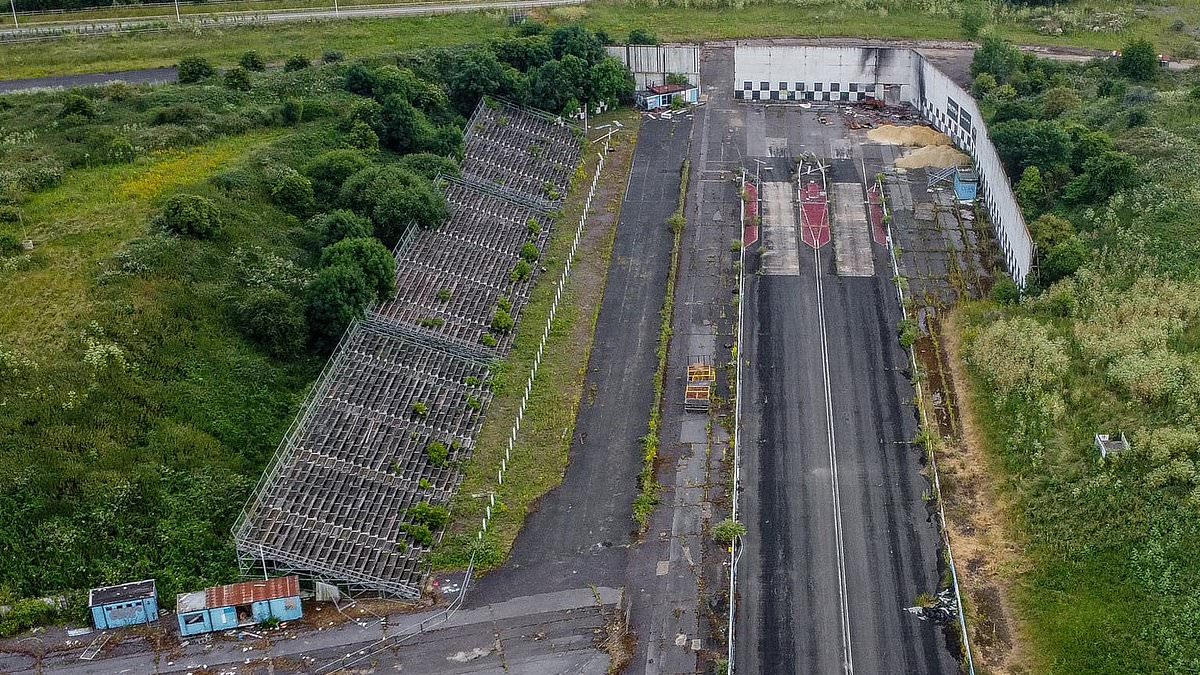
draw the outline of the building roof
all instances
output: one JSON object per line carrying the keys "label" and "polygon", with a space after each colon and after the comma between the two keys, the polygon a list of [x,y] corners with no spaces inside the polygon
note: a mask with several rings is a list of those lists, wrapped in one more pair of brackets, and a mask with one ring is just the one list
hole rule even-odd
{"label": "building roof", "polygon": [[205,591],[195,591],[187,593],[181,593],[177,595],[176,606],[176,612],[180,614],[207,609]]}
{"label": "building roof", "polygon": [[300,591],[297,575],[263,580],[258,580],[208,588],[204,591],[206,606],[210,608],[224,607],[249,604],[266,600],[299,596]]}
{"label": "building roof", "polygon": [[648,93],[657,95],[674,93],[686,91],[695,88],[695,85],[687,84],[688,85],[672,84],[663,84],[665,85],[652,86],[648,88]]}
{"label": "building roof", "polygon": [[91,589],[89,593],[89,607],[152,598],[156,597],[156,584],[154,578],[120,585]]}

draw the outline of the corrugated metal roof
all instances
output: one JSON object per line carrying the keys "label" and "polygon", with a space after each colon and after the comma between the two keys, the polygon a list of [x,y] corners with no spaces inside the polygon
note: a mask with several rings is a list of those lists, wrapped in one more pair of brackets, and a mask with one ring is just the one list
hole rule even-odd
{"label": "corrugated metal roof", "polygon": [[694,85],[664,84],[665,85],[651,86],[648,91],[652,94],[659,95],[686,91],[695,88]]}
{"label": "corrugated metal roof", "polygon": [[205,590],[207,607],[214,608],[249,604],[265,600],[299,596],[299,585],[297,575],[266,580],[251,581],[209,588]]}
{"label": "corrugated metal roof", "polygon": [[176,608],[176,612],[182,614],[182,613],[196,611],[206,609],[206,602],[207,600],[205,591],[194,591],[196,592],[182,593],[177,595]]}

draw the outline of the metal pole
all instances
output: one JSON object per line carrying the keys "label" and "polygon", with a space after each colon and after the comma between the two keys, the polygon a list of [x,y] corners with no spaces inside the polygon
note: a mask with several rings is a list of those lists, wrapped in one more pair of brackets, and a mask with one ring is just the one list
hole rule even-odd
{"label": "metal pole", "polygon": [[339,11],[338,1],[334,0],[335,12],[335,16],[340,16]]}
{"label": "metal pole", "polygon": [[181,18],[178,0],[174,0],[174,4],[177,21],[177,23],[181,23]]}
{"label": "metal pole", "polygon": [[19,27],[17,12],[15,6],[16,0],[10,0],[10,7],[12,11],[13,19],[14,23],[14,27]]}

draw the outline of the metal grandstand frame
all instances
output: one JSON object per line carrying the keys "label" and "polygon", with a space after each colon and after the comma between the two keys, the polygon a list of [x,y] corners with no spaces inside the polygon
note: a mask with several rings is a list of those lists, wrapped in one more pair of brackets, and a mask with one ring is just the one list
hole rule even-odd
{"label": "metal grandstand frame", "polygon": [[[233,527],[240,568],[246,576],[288,573],[341,586],[351,593],[373,593],[410,598],[419,598],[425,572],[422,560],[428,549],[409,530],[408,508],[420,502],[447,504],[463,478],[455,466],[433,465],[428,447],[437,440],[450,442],[455,459],[468,459],[490,402],[490,366],[510,349],[513,330],[494,350],[414,324],[411,294],[407,312],[381,315],[379,302],[346,329],[292,422]],[[520,261],[520,248],[532,240],[543,256],[548,251],[552,204],[535,195],[473,179],[438,176],[436,186],[464,202],[450,201],[450,216],[440,227],[424,230],[411,226],[392,252],[399,263],[407,264],[406,254],[417,255],[433,246],[466,246],[493,262],[492,280],[506,260]],[[547,128],[546,137],[558,159],[581,156],[582,139]],[[575,129],[575,125],[539,111],[523,110],[501,100],[500,104],[528,117],[521,134],[537,136],[537,122]],[[515,323],[529,300],[537,265],[528,281],[513,281],[508,293]],[[466,159],[463,164],[482,162],[528,164],[533,154],[515,151]],[[466,326],[478,325],[480,301],[456,304],[457,311],[475,312]],[[471,256],[439,256],[430,257],[452,266],[470,264]],[[525,217],[536,217],[543,225],[541,232],[526,229]],[[423,402],[440,408],[419,414],[414,404]],[[457,222],[465,229],[456,237],[444,227]],[[560,167],[556,176],[570,182]],[[481,102],[471,120],[488,104]],[[455,274],[445,267],[438,274]]]}

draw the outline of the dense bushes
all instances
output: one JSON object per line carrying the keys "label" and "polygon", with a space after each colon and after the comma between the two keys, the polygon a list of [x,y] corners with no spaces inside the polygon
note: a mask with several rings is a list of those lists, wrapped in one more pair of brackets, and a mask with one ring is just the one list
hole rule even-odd
{"label": "dense bushes", "polygon": [[362,153],[356,150],[340,149],[321,154],[306,166],[305,173],[311,180],[315,197],[322,202],[331,203],[336,199],[347,178],[370,165],[370,160]]}
{"label": "dense bushes", "polygon": [[275,288],[269,286],[250,289],[237,305],[238,321],[249,337],[273,355],[280,358],[292,358],[301,353],[308,337],[308,329],[303,306],[295,297]]}
{"label": "dense bushes", "polygon": [[209,238],[217,234],[221,226],[220,216],[215,204],[211,200],[197,195],[185,194],[177,194],[168,199],[159,217],[159,223],[168,230],[179,234],[201,238]]}
{"label": "dense bushes", "polygon": [[434,227],[442,222],[448,214],[444,195],[434,189],[428,180],[396,166],[384,166],[378,165],[366,168],[356,173],[346,181],[341,191],[341,203],[368,217],[374,225],[376,235],[389,247],[396,244],[407,227],[411,224],[426,228]]}
{"label": "dense bushes", "polygon": [[340,209],[331,212],[319,215],[313,218],[311,225],[319,235],[323,247],[336,243],[345,239],[368,237],[373,236],[373,227],[370,221],[347,210]]}
{"label": "dense bushes", "polygon": [[187,84],[199,82],[212,76],[215,74],[215,70],[211,64],[205,59],[201,57],[186,57],[181,59],[177,67],[178,79],[180,83]]}

